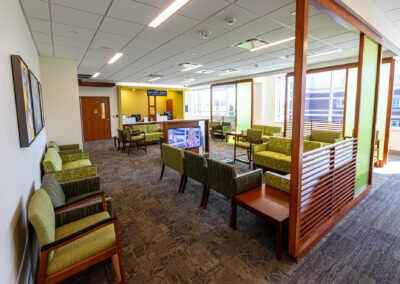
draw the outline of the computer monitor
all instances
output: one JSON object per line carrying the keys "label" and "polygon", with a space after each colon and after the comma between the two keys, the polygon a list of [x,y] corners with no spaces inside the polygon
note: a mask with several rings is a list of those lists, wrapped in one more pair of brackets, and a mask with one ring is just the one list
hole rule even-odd
{"label": "computer monitor", "polygon": [[140,121],[141,119],[141,114],[136,114],[136,121]]}

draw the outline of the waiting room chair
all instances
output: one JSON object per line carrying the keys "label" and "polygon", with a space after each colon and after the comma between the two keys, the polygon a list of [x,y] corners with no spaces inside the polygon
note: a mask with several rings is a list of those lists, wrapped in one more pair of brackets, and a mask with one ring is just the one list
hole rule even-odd
{"label": "waiting room chair", "polygon": [[[246,131],[246,135],[242,141],[236,141],[235,146],[247,150],[247,156],[249,163],[249,168],[251,167],[252,157],[252,150],[253,144],[262,144],[263,140],[262,135],[263,135],[263,131],[254,129],[249,129]],[[236,153],[236,148],[235,151],[235,160],[238,155]]]}
{"label": "waiting room chair", "polygon": [[222,141],[226,138],[226,134],[230,133],[232,131],[231,128],[231,123],[227,122],[222,122],[222,124],[217,126],[213,126],[211,131],[211,135],[214,139],[216,134],[217,135],[220,136]]}
{"label": "waiting room chair", "polygon": [[202,200],[200,204],[202,205],[204,201],[204,196],[206,184],[207,164],[206,158],[208,158],[208,154],[204,155],[185,150],[184,153],[184,180],[182,188],[180,192],[184,193],[186,186],[188,177],[202,184],[203,186],[203,193]]}
{"label": "waiting room chair", "polygon": [[143,150],[147,153],[146,137],[144,132],[137,131],[135,130],[131,130],[131,128],[126,128],[126,140],[127,140],[129,144],[128,149],[128,157],[130,154],[131,149],[137,150],[138,151]]}
{"label": "waiting room chair", "polygon": [[98,213],[61,226],[56,225],[55,214],[58,212],[53,207],[51,200],[45,190],[40,189],[33,194],[28,209],[28,218],[34,229],[38,237],[40,252],[40,259],[37,283],[55,283],[67,278],[110,257],[114,266],[119,283],[126,283],[126,279],[122,251],[121,237],[118,224],[116,217],[110,217],[105,200],[104,193],[98,195],[102,197],[103,203],[103,212]]}
{"label": "waiting room chair", "polygon": [[181,176],[178,192],[181,192],[184,180],[184,156],[183,149],[181,148],[174,147],[168,144],[163,143],[161,146],[162,170],[161,168],[161,172],[160,179],[161,181],[164,174],[165,166],[166,166],[178,172]]}
{"label": "waiting room chair", "polygon": [[64,154],[77,153],[82,152],[82,149],[79,148],[79,144],[60,145],[59,145],[54,141],[50,141],[48,145],[48,148],[55,148],[60,155]]}

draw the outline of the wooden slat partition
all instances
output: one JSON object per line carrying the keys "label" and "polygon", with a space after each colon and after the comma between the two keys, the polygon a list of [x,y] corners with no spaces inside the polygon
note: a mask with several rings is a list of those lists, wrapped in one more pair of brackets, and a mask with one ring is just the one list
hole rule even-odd
{"label": "wooden slat partition", "polygon": [[[332,122],[316,120],[312,120],[308,121],[304,121],[304,135],[306,136],[311,134],[312,130],[323,130],[334,131],[338,131],[342,132],[343,130],[343,123],[341,122]],[[290,138],[291,138],[292,132],[292,122],[287,120],[286,125],[286,130],[285,137]]]}
{"label": "wooden slat partition", "polygon": [[355,191],[356,161],[358,145],[358,138],[352,138],[331,145],[308,152],[303,154],[303,168],[300,199],[300,245],[318,229],[322,224],[334,216],[340,209],[354,198]]}

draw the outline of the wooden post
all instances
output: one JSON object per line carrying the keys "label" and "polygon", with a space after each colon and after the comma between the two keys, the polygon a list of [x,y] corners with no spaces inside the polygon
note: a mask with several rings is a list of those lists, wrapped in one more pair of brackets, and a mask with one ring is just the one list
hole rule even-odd
{"label": "wooden post", "polygon": [[289,100],[288,91],[288,73],[285,78],[285,96],[284,113],[284,137],[287,137],[287,128],[288,104],[288,98]]}
{"label": "wooden post", "polygon": [[353,137],[358,139],[359,133],[360,110],[361,99],[362,75],[363,60],[365,39],[365,35],[364,34],[360,34],[359,50],[358,65],[357,83],[356,100],[355,114],[354,125]]}
{"label": "wooden post", "polygon": [[389,144],[390,129],[391,119],[392,108],[393,92],[394,77],[395,65],[395,59],[391,59],[390,73],[389,82],[388,101],[386,119],[385,142],[384,140],[384,151],[383,164],[387,164],[388,160]]}
{"label": "wooden post", "polygon": [[298,253],[300,234],[300,209],[301,195],[302,173],[303,148],[304,132],[304,117],[305,99],[306,77],[307,54],[308,36],[309,0],[296,0],[295,50],[294,71],[293,104],[292,135],[292,155],[291,170],[290,193],[289,222],[289,242],[288,247],[289,253],[293,258],[297,259]]}

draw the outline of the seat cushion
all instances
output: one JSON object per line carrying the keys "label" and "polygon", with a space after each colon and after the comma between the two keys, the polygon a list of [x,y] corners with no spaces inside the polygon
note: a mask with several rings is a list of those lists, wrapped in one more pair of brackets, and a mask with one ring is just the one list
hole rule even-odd
{"label": "seat cushion", "polygon": [[[116,241],[114,227],[112,224],[104,227],[89,234],[55,250],[53,260],[48,264],[47,271],[47,275],[54,273],[100,252],[115,245]],[[55,241],[63,238],[98,222],[105,219],[109,218],[110,216],[108,212],[101,212],[67,224],[56,228],[55,233]]]}
{"label": "seat cushion", "polygon": [[160,125],[158,124],[153,124],[145,126],[147,127],[147,133],[152,133],[159,132],[160,130]]}
{"label": "seat cushion", "polygon": [[290,173],[291,165],[291,156],[285,155],[284,154],[270,151],[261,151],[256,153],[255,152],[253,159],[254,164],[255,164],[266,167],[273,170],[280,171],[278,172]]}
{"label": "seat cushion", "polygon": [[77,168],[88,166],[92,165],[91,164],[90,160],[86,159],[83,159],[79,160],[68,162],[64,164],[63,163],[62,170],[65,170]]}
{"label": "seat cushion", "polygon": [[318,141],[328,143],[335,143],[335,139],[341,138],[342,136],[341,132],[339,131],[333,131],[317,130],[313,130],[311,134],[311,140],[314,141]]}
{"label": "seat cushion", "polygon": [[251,142],[250,144],[250,142],[238,141],[237,143],[236,141],[236,146],[241,148],[250,149]]}
{"label": "seat cushion", "polygon": [[142,134],[133,136],[131,135],[130,139],[131,141],[135,141],[142,140],[144,137],[144,135]]}
{"label": "seat cushion", "polygon": [[145,140],[146,142],[153,141],[153,134],[151,133],[146,133],[145,136]]}
{"label": "seat cushion", "polygon": [[277,137],[271,136],[269,139],[268,146],[268,150],[271,151],[291,156],[291,144],[292,140],[288,138]]}
{"label": "seat cushion", "polygon": [[57,207],[65,204],[65,196],[63,191],[60,185],[56,179],[54,175],[45,175],[43,178],[41,186],[47,193],[49,196],[54,207]]}

